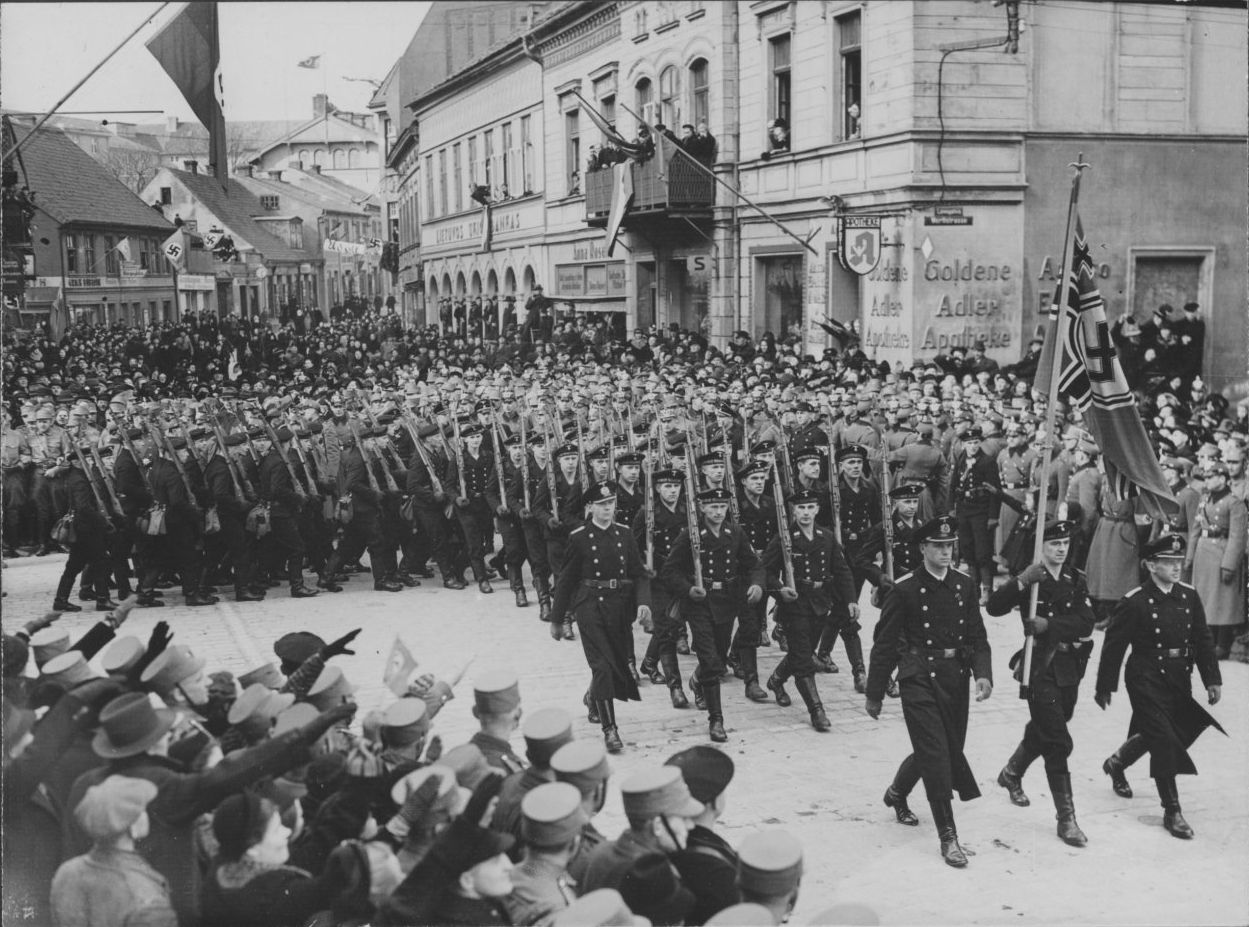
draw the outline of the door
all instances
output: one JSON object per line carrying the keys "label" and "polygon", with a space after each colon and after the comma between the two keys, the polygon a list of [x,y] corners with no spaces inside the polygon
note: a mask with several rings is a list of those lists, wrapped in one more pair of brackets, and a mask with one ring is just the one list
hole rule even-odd
{"label": "door", "polygon": [[640,261],[636,263],[637,275],[637,287],[636,292],[637,314],[636,328],[648,329],[655,324],[657,315],[657,284],[655,263],[650,261],[645,262]]}

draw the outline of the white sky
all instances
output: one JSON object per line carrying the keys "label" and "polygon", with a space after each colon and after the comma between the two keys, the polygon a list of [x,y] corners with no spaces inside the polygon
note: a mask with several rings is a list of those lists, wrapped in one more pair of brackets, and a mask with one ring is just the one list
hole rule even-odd
{"label": "white sky", "polygon": [[[362,112],[374,89],[367,83],[345,81],[345,76],[382,79],[409,43],[431,3],[425,2],[226,2],[219,5],[222,64],[227,120],[312,119],[312,95],[324,91],[339,108]],[[0,6],[0,105],[11,111],[47,110],[130,32],[161,5],[157,2],[91,3],[49,3],[3,2]],[[178,90],[144,45],[182,6],[176,3],[166,8],[64,104],[61,111],[155,109],[188,121],[194,118]],[[161,122],[162,114],[118,116],[127,122]],[[297,61],[321,54],[320,70],[298,69]]]}

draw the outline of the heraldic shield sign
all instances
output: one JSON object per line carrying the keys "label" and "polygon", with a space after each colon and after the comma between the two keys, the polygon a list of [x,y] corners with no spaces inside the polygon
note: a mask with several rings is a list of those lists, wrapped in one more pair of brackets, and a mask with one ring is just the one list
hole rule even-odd
{"label": "heraldic shield sign", "polygon": [[844,268],[861,276],[871,273],[879,263],[881,250],[881,216],[841,216],[839,259]]}

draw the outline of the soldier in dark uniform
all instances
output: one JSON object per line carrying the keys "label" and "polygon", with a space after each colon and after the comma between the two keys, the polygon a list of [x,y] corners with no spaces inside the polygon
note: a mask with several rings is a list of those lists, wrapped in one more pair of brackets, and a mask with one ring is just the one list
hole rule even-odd
{"label": "soldier in dark uniform", "polygon": [[[1095,618],[1083,573],[1067,563],[1074,523],[1056,520],[1045,526],[1041,559],[991,594],[986,610],[990,616],[1001,617],[1018,607],[1026,633],[1034,638],[1028,701],[1030,718],[1022,740],[998,776],[998,784],[1007,789],[1012,803],[1025,807],[1031,803],[1022,788],[1022,778],[1031,762],[1042,755],[1057,814],[1057,836],[1072,846],[1084,846],[1088,841],[1076,822],[1068,760],[1074,745],[1068,728],[1078,697],[1078,690],[1092,647],[1091,639]],[[1030,586],[1039,583],[1036,617],[1029,620]],[[1016,668],[1016,678],[1022,680],[1022,649],[1012,657],[1011,665]]]}
{"label": "soldier in dark uniform", "polygon": [[763,557],[769,588],[778,590],[777,622],[784,630],[790,647],[766,683],[782,707],[792,704],[783,684],[792,675],[817,731],[826,732],[832,728],[823,709],[814,678],[815,668],[812,658],[814,638],[832,611],[837,610],[854,619],[858,618],[859,606],[853,599],[851,572],[841,547],[830,530],[814,523],[820,500],[811,490],[800,490],[789,497],[792,521],[788,526],[788,545],[792,553],[792,578],[786,575],[785,548],[781,534],[773,537]]}
{"label": "soldier in dark uniform", "polygon": [[[164,549],[166,563],[175,563],[187,606],[203,606],[215,604],[219,599],[203,593],[201,588],[203,577],[202,543],[203,531],[203,517],[199,502],[189,491],[176,464],[169,458],[159,455],[153,462],[149,476],[155,501],[165,506],[167,533]],[[173,454],[178,454],[186,449],[186,439],[180,436],[173,436],[168,439]]]}
{"label": "soldier in dark uniform", "polygon": [[[556,493],[553,501],[548,478],[540,484],[533,505],[535,513],[546,529],[548,563],[557,580],[563,566],[569,533],[584,522],[583,488],[578,475],[579,450],[576,444],[566,442],[555,451],[555,479]],[[572,639],[572,631],[570,622],[566,639]]]}
{"label": "soldier in dark uniform", "polygon": [[971,426],[962,437],[963,448],[956,456],[950,472],[951,487],[949,497],[953,515],[957,518],[960,555],[968,565],[971,578],[980,585],[980,604],[986,604],[991,591],[996,570],[993,530],[997,521],[997,495],[982,486],[988,482],[995,490],[1000,490],[1000,476],[996,460],[981,452],[982,430],[977,426]]}
{"label": "soldier in dark uniform", "polygon": [[637,514],[642,510],[648,488],[640,478],[643,455],[639,452],[627,451],[616,454],[614,460],[617,485],[617,520],[620,524],[630,527],[634,525]]}
{"label": "soldier in dark uniform", "polygon": [[834,517],[828,483],[820,478],[820,472],[824,456],[818,448],[810,448],[794,455],[794,464],[796,471],[794,486],[795,491],[809,490],[819,499],[820,507],[816,517],[816,523],[825,528],[832,528]]}
{"label": "soldier in dark uniform", "polygon": [[[153,558],[153,549],[162,539],[152,537],[138,530],[138,520],[152,507],[153,501],[144,473],[142,460],[136,460],[124,443],[116,453],[113,472],[115,484],[122,506],[124,519],[122,529],[127,539],[118,549],[116,556],[123,557],[130,548],[134,550],[137,607],[161,607],[165,604],[156,594],[155,585],[159,568]],[[136,428],[128,431],[126,436],[139,455],[143,456],[147,440],[145,434]]]}
{"label": "soldier in dark uniform", "polygon": [[255,538],[244,529],[247,515],[257,501],[246,496],[241,483],[236,487],[230,466],[224,455],[229,453],[229,448],[241,446],[247,439],[241,434],[225,435],[225,447],[212,454],[204,468],[204,480],[221,522],[220,541],[223,552],[232,569],[236,602],[261,601],[265,596],[256,594],[251,588],[255,581]]}
{"label": "soldier in dark uniform", "polygon": [[449,527],[446,510],[451,501],[448,488],[442,483],[442,476],[448,465],[447,456],[437,438],[441,431],[434,422],[420,426],[417,436],[429,464],[428,468],[420,453],[414,451],[406,477],[405,489],[414,499],[418,533],[425,538],[430,554],[443,578],[443,587],[453,589],[463,589],[466,585],[453,568],[447,539]]}
{"label": "soldier in dark uniform", "polygon": [[1105,710],[1118,686],[1119,670],[1129,645],[1132,649],[1124,676],[1133,711],[1129,733],[1141,735],[1151,756],[1151,770],[1164,811],[1163,826],[1175,837],[1190,839],[1194,833],[1182,815],[1176,782],[1177,774],[1197,774],[1188,749],[1207,726],[1221,727],[1191,696],[1191,672],[1195,662],[1211,706],[1221,699],[1221,676],[1202,602],[1192,587],[1180,581],[1186,548],[1183,536],[1173,534],[1161,537],[1145,546],[1145,561],[1151,578],[1123,598],[1114,609],[1102,652],[1097,678],[1095,701]]}
{"label": "soldier in dark uniform", "polygon": [[735,621],[744,604],[750,607],[762,601],[765,578],[760,560],[742,529],[726,522],[730,496],[729,489],[704,489],[698,496],[700,514],[699,534],[701,585],[695,569],[691,539],[687,530],[677,537],[662,568],[661,577],[670,594],[681,603],[681,610],[691,630],[693,646],[698,658],[698,667],[689,679],[697,706],[708,711],[710,738],[716,742],[728,741],[723,722],[720,683]]}
{"label": "soldier in dark uniform", "polygon": [[493,547],[491,513],[496,512],[502,505],[492,458],[483,449],[484,432],[479,424],[471,423],[461,426],[460,432],[464,445],[461,454],[449,458],[443,481],[445,485],[458,494],[461,490],[459,466],[463,465],[463,494],[455,497],[456,515],[462,531],[472,570],[480,591],[488,594],[493,592],[487,575],[484,554]]}
{"label": "soldier in dark uniform", "polygon": [[[270,531],[266,538],[277,559],[284,563],[292,597],[301,598],[317,596],[317,590],[304,585],[302,569],[305,547],[297,525],[297,516],[307,498],[305,492],[295,484],[285,464],[277,446],[271,446],[260,462],[257,489],[263,499],[269,503]],[[276,432],[278,444],[288,444],[294,435],[287,426],[281,426]]]}
{"label": "soldier in dark uniform", "polygon": [[590,856],[597,847],[606,842],[606,837],[594,826],[593,819],[602,809],[605,803],[611,769],[603,743],[598,741],[576,740],[559,749],[551,758],[551,768],[557,781],[577,786],[582,798],[581,806],[587,819],[581,830],[580,844],[566,868],[573,880],[580,886]]}
{"label": "soldier in dark uniform", "polygon": [[877,638],[872,649],[865,708],[870,717],[878,718],[889,676],[897,666],[903,712],[914,753],[904,759],[884,797],[885,805],[894,808],[898,822],[914,826],[919,823],[905,801],[918,778],[922,776],[946,863],[962,869],[968,860],[958,841],[951,801],[955,788],[965,802],[981,795],[964,752],[969,708],[968,675],[974,676],[978,702],[992,694],[991,650],[977,603],[975,582],[951,566],[957,535],[953,517],[932,519],[917,532],[924,563],[911,575],[899,578],[885,600]]}
{"label": "soldier in dark uniform", "polygon": [[[873,524],[879,523],[882,511],[879,490],[871,477],[864,475],[868,450],[860,444],[848,444],[837,451],[836,460],[840,510],[837,515],[841,531],[840,538],[845,550],[857,550]],[[816,649],[815,666],[819,669],[836,670],[831,655],[837,636],[841,637],[851,665],[855,690],[862,694],[866,679],[863,650],[859,634],[860,626],[856,618],[826,624]],[[865,579],[852,559],[850,563],[853,595],[851,601],[857,602]]]}
{"label": "soldier in dark uniform", "polygon": [[[764,491],[770,468],[763,464],[750,464],[736,474],[741,488],[739,499],[739,515],[742,529],[753,548],[758,552],[766,551],[777,530],[775,499]],[[730,648],[728,663],[745,683],[745,694],[751,701],[768,701],[768,694],[759,684],[757,654],[757,647],[766,643],[766,618],[767,600],[765,596],[760,601],[741,610],[738,620],[738,629]]]}
{"label": "soldier in dark uniform", "polygon": [[98,611],[107,611],[117,606],[108,597],[108,563],[107,537],[112,527],[101,511],[92,488],[90,476],[83,470],[80,458],[75,454],[69,458],[69,468],[64,479],[68,500],[68,512],[72,513],[75,539],[69,543],[69,554],[58,583],[52,608],[56,611],[81,612],[81,607],[69,601],[68,597],[80,572],[84,574],[83,587],[95,591]]}
{"label": "soldier in dark uniform", "polygon": [[[539,432],[528,437],[529,448],[524,452],[530,454],[528,465],[528,508],[520,508],[521,523],[526,551],[539,603],[539,618],[543,621],[549,621],[551,604],[551,570],[548,558],[544,524],[533,509],[542,487],[546,484],[546,468],[551,465],[548,454],[545,437]],[[518,483],[522,504],[525,497],[525,488]]]}
{"label": "soldier in dark uniform", "polygon": [[351,495],[353,514],[351,521],[346,525],[337,550],[331,555],[317,587],[337,592],[343,588],[332,580],[341,565],[354,563],[368,549],[374,589],[378,591],[395,592],[402,591],[403,585],[387,578],[388,568],[394,552],[385,545],[381,524],[383,495],[375,473],[370,477],[369,462],[358,442],[364,438],[360,429],[344,437],[340,463],[340,495]]}
{"label": "soldier in dark uniform", "polygon": [[736,883],[738,855],[726,839],[711,828],[724,813],[726,806],[725,794],[735,772],[733,761],[722,751],[706,745],[698,745],[675,754],[664,763],[680,768],[691,795],[704,805],[705,811],[693,820],[683,849],[671,855],[670,859],[680,875],[683,885],[695,894],[697,902],[684,921],[688,924],[702,924],[713,915],[741,900]]}
{"label": "soldier in dark uniform", "polygon": [[916,519],[924,487],[918,483],[894,487],[889,494],[893,504],[892,523],[892,575],[887,575],[883,564],[877,564],[877,557],[885,552],[885,535],[883,523],[874,524],[854,549],[853,569],[877,589],[873,597],[874,604],[881,604],[885,595],[899,577],[913,572],[923,561],[915,535],[920,525]]}
{"label": "soldier in dark uniform", "polygon": [[592,517],[569,534],[566,560],[557,578],[551,621],[552,637],[563,639],[562,624],[570,614],[579,626],[582,645],[591,670],[590,700],[596,703],[608,751],[619,752],[623,749],[615,718],[614,699],[641,700],[637,685],[629,671],[628,660],[634,615],[648,631],[651,627],[650,581],[631,531],[615,523],[615,484],[611,482],[597,486],[586,497]]}
{"label": "soldier in dark uniform", "polygon": [[520,435],[516,434],[502,440],[503,450],[504,497],[496,512],[496,522],[502,545],[502,556],[505,562],[509,586],[514,594],[516,607],[528,607],[529,603],[525,590],[522,570],[528,554],[523,524],[523,511],[525,507],[522,462],[528,451],[522,444]]}
{"label": "soldier in dark uniform", "polygon": [[824,466],[821,473],[821,478],[827,478],[827,463],[826,456],[829,442],[827,434],[821,426],[817,417],[815,407],[808,401],[799,401],[795,408],[795,427],[789,440],[792,454],[796,460],[799,455],[808,451],[813,451],[819,454]]}
{"label": "soldier in dark uniform", "polygon": [[507,670],[496,670],[484,674],[475,681],[473,715],[478,719],[481,729],[470,738],[469,743],[479,748],[489,765],[509,775],[522,770],[527,766],[511,746],[510,737],[518,726],[521,715],[521,701],[517,674]]}
{"label": "soldier in dark uniform", "polygon": [[[661,469],[651,472],[653,487],[647,489],[655,495],[653,502],[654,528],[652,538],[647,538],[646,514],[644,509],[635,516],[633,530],[636,543],[645,559],[653,546],[653,569],[656,573],[666,561],[674,541],[687,525],[686,504],[681,495],[683,481],[681,473],[675,469]],[[677,636],[681,618],[665,585],[656,582],[652,588],[653,632],[639,670],[656,685],[663,684],[668,686],[673,707],[680,709],[688,708],[689,703],[685,694],[677,659]]]}

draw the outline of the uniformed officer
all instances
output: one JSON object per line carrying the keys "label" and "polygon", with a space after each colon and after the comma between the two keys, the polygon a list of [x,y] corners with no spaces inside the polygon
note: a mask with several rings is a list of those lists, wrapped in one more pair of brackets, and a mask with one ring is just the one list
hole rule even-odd
{"label": "uniformed officer", "polygon": [[[532,507],[539,520],[545,525],[548,563],[558,582],[567,554],[567,545],[570,532],[584,522],[584,487],[579,476],[579,447],[574,443],[564,443],[555,450],[554,498],[550,490],[550,477],[540,485]],[[570,624],[564,639],[572,639]]]}
{"label": "uniformed officer", "polygon": [[755,833],[746,837],[740,845],[737,883],[742,903],[760,904],[769,911],[772,917],[771,924],[778,925],[787,921],[797,903],[803,871],[803,854],[801,845],[795,837],[785,831],[774,829]]}
{"label": "uniformed officer", "polygon": [[522,484],[520,490],[522,500],[528,498],[528,508],[521,507],[520,513],[526,551],[539,604],[539,618],[543,621],[549,621],[551,602],[551,569],[548,558],[544,523],[538,517],[534,509],[535,502],[542,486],[546,484],[546,469],[550,464],[545,436],[538,432],[528,437],[530,459],[528,463],[528,481],[527,488]]}
{"label": "uniformed officer", "polygon": [[732,760],[718,748],[704,745],[697,745],[671,756],[664,764],[680,768],[692,796],[704,805],[704,812],[693,819],[684,849],[672,855],[671,860],[680,875],[682,882],[696,897],[696,901],[685,922],[691,924],[702,924],[713,914],[739,901],[739,893],[735,882],[739,857],[728,841],[712,829],[726,809],[726,791],[734,776],[735,768]]}
{"label": "uniformed officer", "polygon": [[498,802],[490,826],[496,830],[521,838],[521,804],[527,793],[545,783],[553,782],[555,778],[550,766],[550,759],[557,750],[572,740],[572,718],[563,708],[547,707],[535,712],[525,720],[522,730],[529,767],[507,776],[500,789]]}
{"label": "uniformed officer", "polygon": [[708,711],[710,738],[716,742],[728,741],[723,722],[720,683],[735,621],[744,604],[749,608],[763,599],[764,574],[760,560],[740,526],[726,523],[731,492],[724,488],[711,488],[699,493],[699,576],[695,571],[692,545],[688,529],[677,537],[661,571],[661,577],[670,594],[679,601],[682,613],[691,630],[693,646],[698,658],[698,667],[689,679],[698,706]]}
{"label": "uniformed officer", "polygon": [[[763,556],[769,588],[778,590],[777,622],[784,630],[790,647],[765,684],[782,708],[793,704],[783,684],[792,675],[807,708],[814,728],[822,732],[832,730],[819,697],[814,675],[815,669],[812,658],[814,638],[834,610],[857,620],[860,608],[854,600],[851,573],[844,554],[831,530],[817,525],[815,521],[820,502],[816,494],[802,489],[788,498],[792,518],[786,539],[779,534],[773,538]],[[786,563],[788,553],[793,563]],[[792,576],[786,574],[792,565]]]}
{"label": "uniformed officer", "polygon": [[601,741],[576,740],[560,748],[551,758],[551,768],[557,781],[575,785],[581,796],[581,807],[587,818],[580,831],[580,843],[568,864],[567,869],[574,882],[580,885],[590,856],[594,849],[607,840],[594,824],[592,818],[601,811],[606,801],[607,784],[612,772],[604,745]]}
{"label": "uniformed officer", "polygon": [[524,528],[525,492],[522,463],[528,451],[523,445],[519,433],[502,440],[504,453],[503,468],[505,494],[496,513],[496,521],[503,549],[502,557],[505,562],[507,576],[517,607],[528,607],[529,603],[525,590],[522,571],[524,563],[528,558],[528,550]]}
{"label": "uniformed officer", "polygon": [[[737,478],[740,485],[739,510],[740,525],[751,545],[758,552],[766,551],[777,530],[777,518],[774,497],[764,492],[770,468],[762,463],[751,463],[738,472]],[[739,611],[738,628],[731,645],[728,662],[738,677],[744,680],[747,699],[760,702],[769,700],[766,691],[759,685],[757,647],[767,645],[766,624],[767,598],[763,597],[753,605],[748,605]]]}
{"label": "uniformed officer", "polygon": [[1249,514],[1244,501],[1233,493],[1228,484],[1229,470],[1224,462],[1214,462],[1204,469],[1204,489],[1189,536],[1187,558],[1191,565],[1192,584],[1208,613],[1218,659],[1228,659],[1234,634],[1246,619],[1246,589],[1244,559],[1246,544],[1246,522]]}
{"label": "uniformed officer", "polygon": [[581,794],[575,786],[564,782],[548,782],[537,786],[525,795],[519,806],[520,830],[525,849],[523,857],[510,873],[514,891],[504,900],[512,925],[544,924],[576,899],[575,884],[566,869],[577,848],[582,829],[589,821],[582,807]]}
{"label": "uniformed officer", "polygon": [[474,682],[474,702],[473,713],[482,728],[470,738],[469,743],[478,747],[490,765],[508,774],[523,770],[526,764],[515,752],[510,743],[510,737],[519,724],[522,713],[518,677],[512,670],[495,670],[484,674]]}
{"label": "uniformed officer", "polygon": [[550,627],[556,640],[563,639],[562,626],[566,619],[575,619],[592,676],[588,700],[596,704],[606,743],[610,752],[620,752],[623,748],[615,718],[614,699],[641,700],[637,685],[629,671],[628,661],[634,616],[648,631],[651,627],[650,582],[632,533],[615,522],[615,484],[609,481],[588,491],[584,500],[592,517],[569,534],[564,563],[557,577]]}
{"label": "uniformed officer", "polygon": [[279,450],[279,446],[288,446],[294,435],[288,427],[282,426],[275,431],[278,444],[270,447],[260,463],[256,487],[262,499],[268,502],[271,530],[266,537],[267,545],[285,568],[292,598],[316,597],[318,590],[309,588],[304,583],[302,569],[305,547],[296,522],[307,498],[306,493],[292,479]]}
{"label": "uniformed officer", "polygon": [[628,451],[619,451],[614,458],[617,486],[617,520],[620,524],[631,527],[634,523],[637,515],[643,508],[645,498],[644,493],[649,490],[640,479],[643,456],[640,452]]}
{"label": "uniformed officer", "polygon": [[949,495],[952,511],[957,519],[960,554],[980,588],[980,604],[985,604],[991,590],[996,570],[992,529],[997,525],[997,513],[994,509],[994,496],[983,485],[987,483],[996,488],[1000,488],[1000,475],[995,460],[987,456],[981,449],[983,434],[981,427],[971,426],[963,436],[963,449],[954,460],[951,472],[951,489]]}
{"label": "uniformed officer", "polygon": [[914,573],[900,578],[886,597],[872,651],[865,706],[870,717],[878,718],[889,676],[897,666],[903,712],[914,753],[904,759],[883,800],[902,824],[918,825],[905,799],[921,775],[940,838],[941,852],[947,864],[962,869],[968,860],[958,841],[951,802],[954,788],[965,802],[981,795],[964,752],[969,706],[968,675],[974,675],[977,701],[989,698],[992,692],[991,650],[978,606],[975,581],[951,566],[957,533],[953,517],[931,519],[917,533],[924,562]]}
{"label": "uniformed officer", "polygon": [[1186,546],[1180,535],[1166,535],[1146,545],[1145,562],[1150,576],[1146,583],[1128,593],[1115,607],[1104,644],[1097,677],[1095,701],[1105,710],[1118,686],[1120,668],[1129,645],[1132,649],[1124,676],[1133,711],[1129,734],[1141,734],[1151,755],[1151,770],[1164,811],[1163,826],[1174,836],[1189,840],[1194,834],[1182,815],[1175,776],[1197,772],[1187,750],[1207,726],[1222,727],[1193,699],[1191,692],[1192,665],[1196,663],[1211,706],[1221,699],[1221,676],[1202,601],[1192,586],[1180,582]]}
{"label": "uniformed officer", "polygon": [[[1074,746],[1068,726],[1074,712],[1080,683],[1093,646],[1091,639],[1095,618],[1083,573],[1067,563],[1074,523],[1054,520],[1045,526],[1040,560],[992,593],[985,611],[997,618],[1019,608],[1026,635],[1034,637],[1028,700],[1030,718],[1022,740],[997,777],[998,784],[1007,789],[1012,803],[1023,807],[1031,804],[1022,787],[1022,778],[1033,759],[1043,755],[1047,777],[1057,812],[1059,838],[1072,846],[1084,846],[1088,841],[1076,822],[1068,758]],[[1036,616],[1029,619],[1031,585],[1039,583]],[[1022,680],[1022,649],[1011,658],[1017,679]]]}
{"label": "uniformed officer", "polygon": [[446,512],[451,500],[442,477],[448,465],[447,457],[441,442],[439,426],[434,423],[427,423],[418,429],[417,437],[423,453],[413,453],[406,478],[405,491],[414,498],[414,508],[417,520],[417,529],[443,578],[443,587],[453,589],[463,589],[466,585],[453,568],[448,542],[449,526]]}
{"label": "uniformed officer", "polygon": [[[678,629],[683,627],[681,615],[673,606],[674,600],[663,583],[653,583],[652,588],[652,610],[654,630],[639,670],[655,684],[668,685],[672,707],[683,709],[690,707],[684,689],[677,658]],[[645,558],[653,552],[653,569],[657,572],[666,561],[674,542],[687,525],[686,502],[681,498],[683,481],[681,472],[673,468],[654,470],[651,475],[655,497],[653,501],[653,531],[648,539],[645,509],[635,516],[633,530],[637,545]]]}
{"label": "uniformed officer", "polygon": [[444,484],[460,494],[454,500],[456,517],[461,529],[472,570],[480,592],[487,594],[493,593],[484,562],[485,553],[493,548],[493,524],[491,515],[502,506],[501,492],[496,480],[493,459],[483,448],[484,431],[478,423],[471,423],[461,427],[460,434],[463,443],[462,452],[449,458],[443,480]]}

